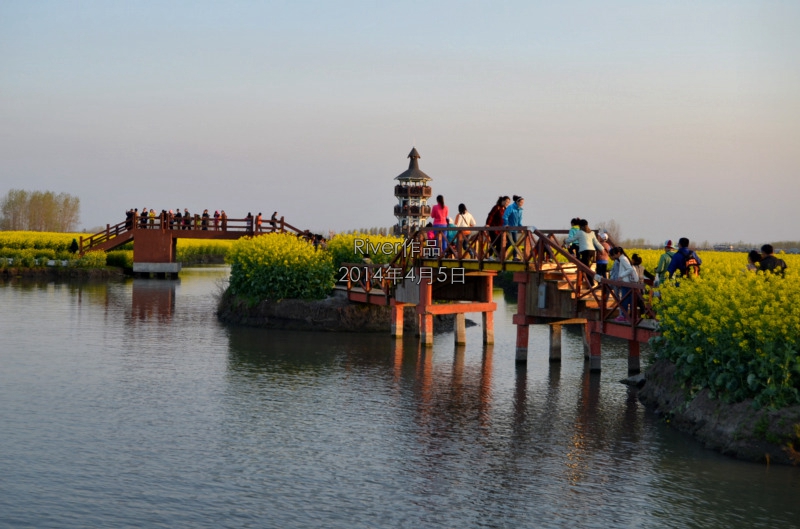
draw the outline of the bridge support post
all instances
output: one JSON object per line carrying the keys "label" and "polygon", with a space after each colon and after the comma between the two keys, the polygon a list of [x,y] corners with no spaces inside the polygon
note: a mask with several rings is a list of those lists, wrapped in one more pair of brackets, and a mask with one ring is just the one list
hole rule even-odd
{"label": "bridge support post", "polygon": [[483,344],[489,345],[494,344],[494,335],[493,312],[487,312],[482,312],[483,338]]}
{"label": "bridge support post", "polygon": [[516,353],[515,358],[516,363],[526,363],[527,359],[529,336],[529,325],[525,324],[517,324]]}
{"label": "bridge support post", "polygon": [[628,374],[636,374],[640,372],[640,343],[635,340],[628,340],[628,349],[629,353],[628,358]]}
{"label": "bridge support post", "polygon": [[393,300],[392,298],[391,303],[391,336],[398,338],[402,338],[403,334],[404,320],[404,305]]}
{"label": "bridge support post", "polygon": [[465,313],[456,313],[455,316],[454,328],[455,342],[456,345],[466,345],[466,317]]}
{"label": "bridge support post", "polygon": [[517,326],[516,355],[516,363],[526,363],[528,350],[529,336],[529,326],[526,320],[526,306],[527,284],[528,278],[527,274],[518,274],[514,273],[514,278],[518,286],[518,310],[514,317],[514,322]]}
{"label": "bridge support post", "polygon": [[425,347],[433,347],[433,314],[421,314],[420,317],[420,340],[421,344]]}
{"label": "bridge support post", "polygon": [[601,353],[602,335],[593,328],[590,333],[590,372],[601,372]]}
{"label": "bridge support post", "polygon": [[558,323],[549,324],[549,362],[561,362],[562,338],[562,325]]}
{"label": "bridge support post", "polygon": [[417,313],[420,317],[419,325],[420,327],[420,342],[425,347],[433,347],[433,314],[428,312],[428,308],[432,303],[432,278],[421,279],[419,286],[419,302],[417,306]]}
{"label": "bridge support post", "polygon": [[584,357],[587,362],[590,358],[590,326],[588,323],[582,324]]}

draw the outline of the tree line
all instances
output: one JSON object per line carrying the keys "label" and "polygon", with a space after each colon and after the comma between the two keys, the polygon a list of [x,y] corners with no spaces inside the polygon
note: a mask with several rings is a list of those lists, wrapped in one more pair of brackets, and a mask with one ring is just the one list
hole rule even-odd
{"label": "tree line", "polygon": [[76,230],[80,217],[80,199],[67,193],[55,193],[51,191],[29,191],[17,189],[11,189],[0,201],[0,230],[19,231],[71,232]]}

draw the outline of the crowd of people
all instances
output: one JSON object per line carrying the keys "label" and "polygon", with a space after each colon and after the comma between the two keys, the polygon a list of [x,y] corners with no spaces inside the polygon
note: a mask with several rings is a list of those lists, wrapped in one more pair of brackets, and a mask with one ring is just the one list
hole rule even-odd
{"label": "crowd of people", "polygon": [[[191,214],[187,208],[171,210],[162,209],[158,214],[154,209],[142,208],[141,212],[138,208],[133,208],[126,211],[126,229],[143,229],[162,228],[174,230],[228,231],[228,217],[225,210],[215,210],[213,214],[205,208],[201,214]],[[261,211],[254,217],[250,211],[244,219],[246,231],[250,233],[260,233],[276,231],[283,226],[282,221],[275,211],[268,222],[270,226],[265,229]]]}
{"label": "crowd of people", "polygon": [[[431,220],[426,227],[431,228],[462,228],[462,230],[429,230],[426,237],[430,240],[436,239],[438,248],[444,256],[451,256],[455,254],[456,247],[451,246],[459,240],[458,233],[461,232],[461,251],[471,258],[475,258],[476,254],[470,243],[476,234],[467,228],[477,227],[477,222],[464,203],[458,205],[456,217],[452,218],[442,195],[438,195],[436,199],[437,203],[431,208]],[[500,196],[488,214],[485,225],[489,227],[523,227],[522,218],[525,199],[514,194],[513,198],[506,196]],[[510,259],[517,261],[521,260],[518,250],[523,231],[489,231],[491,242],[487,259],[500,259],[504,241],[504,235],[508,233],[505,247],[510,253]]]}
{"label": "crowd of people", "polygon": [[[700,274],[702,260],[695,250],[690,247],[690,239],[681,237],[676,248],[672,240],[665,241],[662,254],[653,272],[646,270],[640,256],[635,253],[629,257],[621,246],[612,246],[608,233],[592,231],[588,220],[577,217],[570,220],[570,229],[563,243],[565,249],[587,267],[594,265],[595,275],[587,279],[592,287],[603,278],[629,283],[650,284],[657,286],[669,279],[694,277]],[[431,221],[427,224],[428,228],[463,228],[459,230],[428,230],[427,239],[436,241],[435,245],[444,257],[459,255],[475,259],[475,246],[470,244],[476,235],[468,228],[476,227],[477,222],[463,203],[458,205],[458,215],[453,219],[442,195],[438,195],[431,211]],[[523,226],[524,197],[516,196],[499,196],[486,219],[485,226],[491,228]],[[490,242],[485,254],[486,259],[500,259],[504,248],[507,253],[504,257],[518,262],[522,231],[508,230],[488,230]],[[766,243],[759,252],[752,250],[748,256],[747,270],[783,274],[787,264],[773,255],[773,247]],[[628,314],[632,297],[628,295],[630,288],[618,287],[618,294]],[[625,321],[627,316],[621,311],[618,321]]]}

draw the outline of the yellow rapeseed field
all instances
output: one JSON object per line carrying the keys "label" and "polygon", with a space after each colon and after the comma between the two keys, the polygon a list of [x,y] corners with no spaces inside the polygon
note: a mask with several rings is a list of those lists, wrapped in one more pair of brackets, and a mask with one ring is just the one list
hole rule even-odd
{"label": "yellow rapeseed field", "polygon": [[[778,254],[789,265],[784,275],[746,271],[747,258],[745,253],[701,252],[702,264],[700,277],[671,281],[660,287],[656,307],[662,335],[654,344],[658,354],[675,362],[681,379],[694,389],[708,387],[714,395],[733,402],[753,397],[758,404],[776,407],[800,403],[800,256]],[[653,269],[661,252],[649,250],[627,252],[641,254],[646,268]]]}

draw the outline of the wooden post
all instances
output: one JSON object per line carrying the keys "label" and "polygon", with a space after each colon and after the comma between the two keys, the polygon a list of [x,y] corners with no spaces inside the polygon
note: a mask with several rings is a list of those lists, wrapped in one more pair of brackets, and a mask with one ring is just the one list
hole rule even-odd
{"label": "wooden post", "polygon": [[483,336],[483,344],[489,345],[494,344],[494,333],[493,316],[493,312],[487,312],[482,312]]}
{"label": "wooden post", "polygon": [[398,338],[402,338],[403,334],[404,320],[404,305],[396,303],[395,299],[391,299],[391,336]]}
{"label": "wooden post", "polygon": [[428,308],[432,303],[432,278],[421,279],[419,286],[419,303],[417,306],[417,312],[420,316],[420,339],[422,344],[426,347],[433,347],[433,315],[428,313]]}
{"label": "wooden post", "polygon": [[422,344],[426,347],[433,347],[433,314],[421,314],[420,317],[420,340]]}
{"label": "wooden post", "polygon": [[466,318],[464,313],[456,313],[455,316],[454,328],[455,342],[456,345],[466,345]]}
{"label": "wooden post", "polygon": [[562,325],[558,323],[549,324],[549,347],[550,351],[549,362],[561,362],[562,336]]}
{"label": "wooden post", "polygon": [[[529,325],[525,323],[526,317],[526,303],[527,283],[528,275],[524,275],[524,281],[518,281],[518,311],[516,315],[517,332],[516,349],[516,363],[523,363],[527,362],[527,357],[529,337]],[[518,274],[515,274],[515,279],[518,279]],[[519,276],[520,280],[523,277]],[[502,235],[505,237],[505,233]]]}
{"label": "wooden post", "polygon": [[596,329],[592,329],[590,336],[590,372],[599,372],[601,369],[601,352],[602,336]]}
{"label": "wooden post", "polygon": [[518,324],[517,327],[516,352],[516,363],[526,363],[527,359],[529,335],[529,325],[525,324]]}
{"label": "wooden post", "polygon": [[580,326],[582,326],[583,336],[583,345],[585,361],[590,359],[590,327],[588,323],[585,323]]}
{"label": "wooden post", "polygon": [[[483,338],[483,344],[494,344],[494,335],[493,312],[482,312]],[[484,278],[484,302],[493,302],[493,275],[489,275]]]}
{"label": "wooden post", "polygon": [[638,341],[634,340],[628,340],[628,349],[629,353],[628,358],[628,370],[629,374],[636,374],[640,372],[640,345]]}

